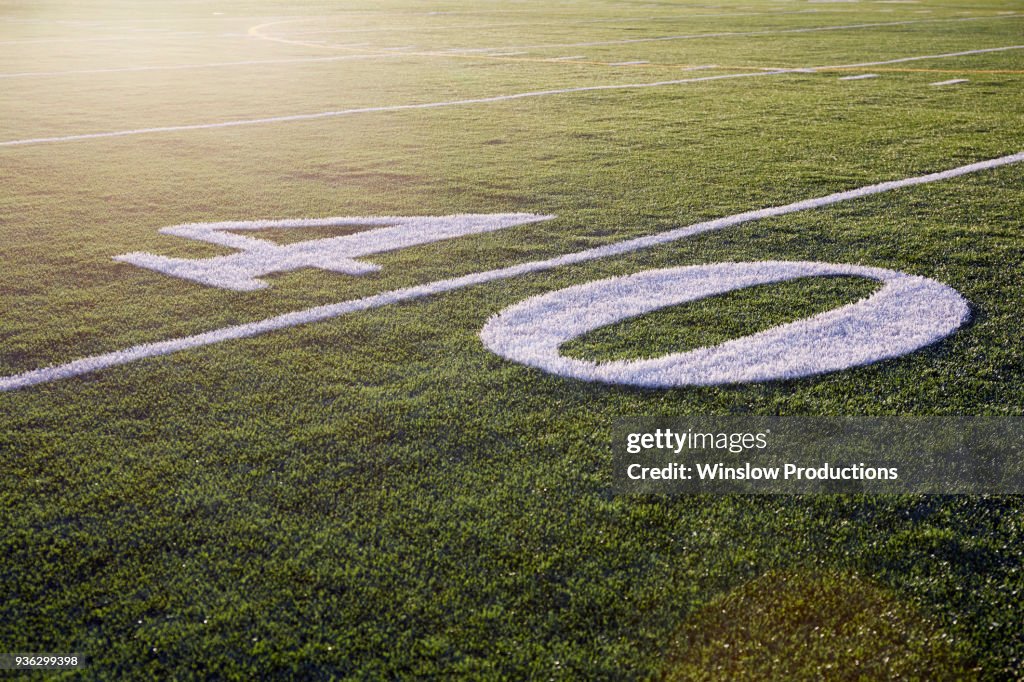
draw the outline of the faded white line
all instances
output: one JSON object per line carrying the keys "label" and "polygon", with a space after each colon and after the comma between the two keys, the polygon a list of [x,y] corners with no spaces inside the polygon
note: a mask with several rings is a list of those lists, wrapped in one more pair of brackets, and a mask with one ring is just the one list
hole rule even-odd
{"label": "faded white line", "polygon": [[865,62],[824,67],[816,67],[822,69],[849,68],[876,66],[909,62],[966,56],[1024,49],[1024,45],[1013,45],[1000,47],[971,50],[939,54],[915,56],[879,61]]}
{"label": "faded white line", "polygon": [[[481,104],[527,98],[592,91],[659,87],[707,81],[795,73],[813,73],[817,70],[830,70],[945,58],[1020,49],[1024,49],[1021,45],[901,58],[875,62],[787,69],[763,69],[759,71],[694,78],[618,85],[604,85],[529,92],[480,98],[427,103],[370,107],[263,118],[221,122],[165,126],[115,131],[1,141],[0,147],[19,146],[162,133],[256,125],[318,119],[360,114]],[[686,71],[714,68],[713,64],[682,69]]]}
{"label": "faded white line", "polygon": [[843,81],[849,81],[869,79],[873,79],[878,77],[878,74],[860,74],[862,75],[848,76],[839,78],[838,80]]}
{"label": "faded white line", "polygon": [[583,55],[574,55],[572,56],[564,56],[560,57],[548,58],[547,61],[567,61],[583,59],[587,56]]}
{"label": "faded white line", "polygon": [[933,86],[944,86],[957,84],[969,82],[969,79],[953,79],[945,81],[934,82],[929,85]]}
{"label": "faded white line", "polygon": [[39,77],[50,77],[74,75],[161,71],[187,70],[242,66],[309,63],[396,57],[401,55],[375,54],[279,59],[254,60],[204,63],[198,64],[184,64],[160,66],[145,66],[84,69],[61,71],[40,71],[34,72],[0,73],[0,79]]}
{"label": "faded white line", "polygon": [[638,60],[634,61],[628,61],[609,63],[608,66],[621,66],[642,65],[651,63],[647,60]]}
{"label": "faded white line", "polygon": [[191,336],[137,345],[126,349],[0,378],[0,391],[8,391],[81,375],[147,358],[155,357],[232,340],[247,338],[300,325],[334,318],[350,313],[377,308],[394,303],[413,300],[470,286],[624,254],[676,241],[694,235],[764,219],[822,207],[903,188],[936,182],[1024,161],[1024,151],[1014,154],[962,166],[944,171],[871,185],[775,207],[749,211],[664,232],[614,243],[560,256],[400,289],[350,301],[310,308],[250,323],[232,326]]}
{"label": "faded white line", "polygon": [[151,40],[159,38],[194,37],[204,35],[200,32],[189,31],[177,32],[165,32],[160,29],[160,32],[143,35],[126,35],[91,37],[82,37],[78,36],[0,41],[0,46],[58,43],[62,44],[70,42],[103,42],[118,41]]}
{"label": "faded white line", "polygon": [[572,93],[647,88],[720,80],[774,75],[788,71],[777,71],[730,74],[644,83],[590,86],[527,92],[487,97],[415,104],[392,105],[356,108],[342,110],[220,122],[165,126],[94,133],[0,141],[0,147],[6,147],[152,134],[224,128],[321,119],[352,115],[438,108],[483,104]]}

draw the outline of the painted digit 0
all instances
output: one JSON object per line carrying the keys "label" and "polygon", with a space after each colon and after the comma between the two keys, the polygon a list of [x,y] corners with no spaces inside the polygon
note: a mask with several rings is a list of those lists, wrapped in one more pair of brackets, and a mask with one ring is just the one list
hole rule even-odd
{"label": "painted digit 0", "polygon": [[[933,280],[880,268],[816,262],[769,262],[721,263],[645,271],[627,276],[599,280],[532,297],[510,307],[490,319],[480,333],[485,346],[502,357],[561,376],[590,381],[658,388],[792,379],[836,371],[898,357],[941,340],[962,326],[970,317],[969,305],[954,289]],[[713,346],[648,359],[596,362],[567,357],[558,351],[561,345],[590,331],[655,310],[754,286],[820,276],[857,276],[882,281],[883,287],[866,299],[807,318]]]}

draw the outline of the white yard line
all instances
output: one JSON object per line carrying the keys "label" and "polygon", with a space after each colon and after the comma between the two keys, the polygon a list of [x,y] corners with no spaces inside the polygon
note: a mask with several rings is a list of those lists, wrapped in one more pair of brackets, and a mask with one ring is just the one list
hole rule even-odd
{"label": "white yard line", "polygon": [[621,66],[642,65],[651,63],[647,60],[638,60],[634,61],[628,61],[609,63],[608,66]]}
{"label": "white yard line", "polygon": [[111,68],[84,69],[61,71],[44,71],[30,72],[0,73],[0,79],[40,77],[52,77],[73,75],[160,71],[187,70],[243,66],[308,63],[397,57],[401,55],[373,53],[362,55],[344,55],[324,57],[314,57],[236,61],[154,66],[119,67]]}
{"label": "white yard line", "polygon": [[953,79],[949,80],[931,83],[930,85],[935,86],[944,86],[957,84],[964,83],[969,81],[969,79]]}
{"label": "white yard line", "polygon": [[[1020,49],[1024,46],[1016,45],[996,48],[902,58],[877,62],[789,69],[778,69],[663,81],[614,85],[602,85],[527,92],[478,98],[415,104],[390,105],[252,119],[131,129],[126,130],[10,140],[0,142],[0,147],[8,147],[174,132],[235,127],[320,119],[362,114],[471,105],[582,92],[660,87],[710,81],[776,75],[790,73],[813,73],[816,69],[829,70],[896,63],[919,60],[935,59]],[[684,70],[696,70],[714,67],[710,65],[694,67]]]}
{"label": "white yard line", "polygon": [[971,50],[931,55],[924,55],[877,61],[821,67],[816,68],[823,69],[852,68],[872,66],[878,66],[917,61],[966,56],[1024,49],[1024,45],[1012,45],[1006,46]]}
{"label": "white yard line", "polygon": [[838,80],[843,81],[848,81],[870,79],[878,78],[878,74],[860,74],[862,75],[848,76],[839,78]]}
{"label": "white yard line", "polygon": [[274,331],[338,317],[350,313],[378,308],[394,303],[413,300],[466,287],[633,252],[700,234],[763,219],[819,208],[903,188],[941,181],[1024,161],[1024,151],[939,172],[871,185],[775,207],[749,211],[656,234],[635,238],[560,256],[395,290],[359,299],[310,308],[265,319],[260,321],[232,326],[195,335],[133,346],[126,349],[0,378],[0,391],[9,391],[81,375],[147,358],[155,357],[232,340],[248,338]]}
{"label": "white yard line", "polygon": [[509,94],[488,97],[413,104],[366,107],[314,113],[229,121],[143,128],[115,131],[13,140],[0,142],[0,147],[20,146],[163,133],[235,127],[321,119],[353,115],[474,105],[573,93],[648,88],[720,80],[774,75],[789,72],[785,70],[730,74],[644,83],[587,86]]}

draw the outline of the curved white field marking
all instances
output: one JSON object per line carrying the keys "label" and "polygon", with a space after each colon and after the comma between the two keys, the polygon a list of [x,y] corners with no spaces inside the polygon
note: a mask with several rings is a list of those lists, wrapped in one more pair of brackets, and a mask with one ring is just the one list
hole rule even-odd
{"label": "curved white field marking", "polygon": [[[378,271],[380,266],[354,259],[399,249],[551,219],[550,215],[517,213],[513,214],[461,214],[445,216],[367,217],[337,217],[317,219],[274,220],[184,224],[161,228],[160,233],[211,243],[238,250],[232,254],[207,258],[176,258],[142,252],[137,252],[116,256],[116,260],[210,286],[239,291],[259,290],[270,286],[260,278],[267,275],[305,268],[314,268],[356,276]],[[241,231],[319,227],[338,227],[351,225],[376,228],[345,235],[283,244],[237,234]]]}
{"label": "curved white field marking", "polygon": [[[879,268],[812,262],[721,263],[655,270],[590,282],[526,299],[491,318],[479,334],[486,348],[504,358],[568,378],[654,388],[753,382],[798,378],[836,371],[898,357],[945,338],[969,319],[969,305],[956,291],[936,281]],[[864,277],[884,282],[882,289],[866,299],[807,318],[717,345],[650,359],[596,362],[562,356],[559,346],[590,331],[656,310],[758,285],[782,282],[804,277],[841,275]]]}
{"label": "curved white field marking", "polygon": [[959,84],[969,82],[969,79],[954,79],[937,82],[930,83],[931,86],[945,86]]}
{"label": "curved white field marking", "polygon": [[[325,49],[345,48],[345,45],[315,43],[301,39],[305,36],[327,34],[385,32],[391,34],[399,31],[418,32],[418,33],[456,30],[461,31],[550,24],[550,20],[532,20],[528,22],[516,22],[500,24],[474,25],[446,25],[429,27],[415,26],[403,27],[330,29],[307,31],[292,31],[285,35],[276,35],[265,33],[266,29],[275,28],[288,24],[305,23],[314,19],[338,18],[330,15],[318,15],[263,23],[250,27],[247,34],[257,39],[285,44],[307,46]],[[630,23],[701,18],[768,15],[809,14],[822,13],[821,9],[810,9],[793,11],[702,14],[679,15],[668,17],[619,17],[602,19],[558,21],[560,26],[567,26],[600,23]],[[510,48],[497,47],[495,48],[469,48],[458,51],[476,52]],[[457,13],[438,12],[429,14],[444,14],[448,15]],[[399,16],[406,16],[405,12]]]}
{"label": "curved white field marking", "polygon": [[[383,33],[392,34],[402,32],[417,32],[462,31],[492,29],[506,29],[525,26],[548,26],[552,19],[540,18],[535,20],[501,23],[475,24],[457,24],[430,26],[409,25],[405,26],[371,27],[328,29],[321,28],[308,30],[290,31],[284,38],[300,38],[313,35],[348,34],[355,33]],[[570,20],[558,20],[558,26],[575,26],[601,24],[677,21],[682,19],[761,16],[776,16],[796,14],[818,14],[823,12],[817,9],[774,12],[750,12],[678,15],[669,17],[663,16],[644,17],[640,16],[630,17],[612,17],[596,19]],[[251,36],[271,40],[275,37],[260,33]],[[271,27],[265,24],[256,28]],[[271,24],[294,23],[294,21]]]}
{"label": "curved white field marking", "polygon": [[878,78],[878,74],[862,74],[860,75],[841,77],[837,80],[844,81],[851,81]]}
{"label": "curved white field marking", "polygon": [[[818,70],[832,70],[897,63],[905,61],[943,58],[1009,50],[1024,49],[1021,45],[953,53],[929,55],[866,63],[798,68],[760,69],[755,72],[749,72],[641,83],[589,86],[518,93],[480,98],[400,105],[390,105],[251,119],[206,123],[175,125],[104,132],[0,141],[0,147],[9,147],[162,133],[212,129],[312,120],[370,113],[379,113],[473,105],[583,92],[653,88],[702,82],[795,73],[812,73]],[[711,68],[714,66],[697,66],[683,71]]]}
{"label": "curved white field marking", "polygon": [[939,172],[871,185],[779,206],[745,212],[652,235],[627,240],[555,257],[405,288],[355,300],[314,307],[250,323],[232,326],[196,335],[137,345],[126,349],[0,378],[0,392],[12,390],[82,375],[142,359],[160,356],[230,340],[254,337],[268,332],[338,317],[349,313],[377,308],[393,303],[413,300],[466,287],[632,252],[699,234],[758,220],[832,205],[901,188],[937,182],[981,171],[1024,162],[1024,151],[1014,154],[962,166]]}

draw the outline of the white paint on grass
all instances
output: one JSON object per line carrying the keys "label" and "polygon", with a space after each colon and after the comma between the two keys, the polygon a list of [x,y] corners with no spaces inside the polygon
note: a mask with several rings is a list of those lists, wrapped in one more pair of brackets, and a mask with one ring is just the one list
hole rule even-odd
{"label": "white paint on grass", "polygon": [[567,56],[548,58],[547,61],[566,61],[584,59],[586,55],[575,55],[573,56]]}
{"label": "white paint on grass", "polygon": [[623,66],[642,65],[651,63],[647,60],[637,60],[633,61],[628,61],[609,63],[608,66]]}
{"label": "white paint on grass", "polygon": [[[335,217],[331,218],[266,221],[246,221],[181,224],[160,229],[161,233],[210,243],[239,250],[234,254],[201,259],[175,258],[141,252],[118,255],[115,260],[214,287],[238,291],[258,290],[269,286],[261,277],[304,268],[314,268],[355,276],[379,271],[379,266],[355,260],[361,257],[457,237],[493,231],[549,219],[554,216],[518,213],[514,214],[464,214],[436,217]],[[241,231],[346,226],[377,227],[348,235],[303,241],[283,245],[235,233]]]}
{"label": "white paint on grass", "polygon": [[[789,69],[779,69],[642,83],[602,85],[537,91],[478,98],[425,103],[356,108],[312,113],[208,123],[173,125],[104,132],[0,141],[0,147],[66,142],[140,135],[200,130],[312,120],[352,115],[485,104],[522,99],[583,92],[661,87],[701,82],[793,73],[811,73],[817,70],[831,70],[880,65],[920,60],[935,59],[1020,49],[1024,49],[1024,45],[1002,47],[933,55],[910,57],[874,62]],[[683,69],[685,71],[714,68],[714,64]]]}
{"label": "white paint on grass", "polygon": [[853,64],[846,64],[815,68],[824,69],[853,68],[859,67],[878,66],[916,61],[949,58],[1024,49],[1024,45],[1007,46],[929,55],[914,56],[880,61],[864,62]]}
{"label": "white paint on grass", "polygon": [[838,80],[843,81],[849,81],[869,79],[873,79],[878,77],[878,74],[860,74],[862,75],[848,76],[839,78]]}
{"label": "white paint on grass", "polygon": [[969,82],[969,79],[953,79],[949,80],[930,83],[931,86],[945,86],[952,85]]}
{"label": "white paint on grass", "polygon": [[643,83],[600,85],[526,92],[486,97],[414,104],[376,106],[312,113],[208,123],[186,124],[93,133],[11,140],[0,142],[0,147],[7,147],[164,133],[225,128],[313,120],[371,113],[380,113],[474,105],[575,93],[650,88],[729,79],[766,76],[788,71],[776,71],[729,74]]}
{"label": "white paint on grass", "polygon": [[[969,319],[969,304],[953,289],[929,279],[878,268],[825,263],[768,261],[749,263],[722,263],[655,270],[581,284],[524,300],[491,318],[479,334],[485,347],[504,358],[568,378],[654,388],[662,388],[793,379],[860,366],[900,356],[943,339]],[[660,309],[754,286],[820,276],[855,276],[879,280],[885,285],[868,299],[714,346],[647,359],[596,362],[562,356],[560,346],[590,331]]]}
{"label": "white paint on grass", "polygon": [[285,64],[329,62],[396,57],[400,55],[394,55],[374,53],[373,54],[302,58],[255,60],[216,62],[196,64],[183,64],[159,66],[144,66],[85,69],[58,71],[40,71],[5,73],[0,73],[0,79],[40,77],[51,77],[75,75],[122,73],[137,72],[186,70],[205,69],[242,66],[255,66]]}
{"label": "white paint on grass", "polygon": [[355,300],[314,307],[249,323],[232,326],[196,335],[137,345],[126,349],[0,378],[0,391],[7,391],[82,375],[136,361],[232,340],[242,339],[404,301],[410,301],[466,287],[632,252],[675,241],[698,234],[764,219],[832,205],[903,188],[937,182],[1004,166],[1024,162],[1024,151],[939,172],[871,185],[779,206],[745,212],[660,233],[622,241],[560,256],[400,289]]}

